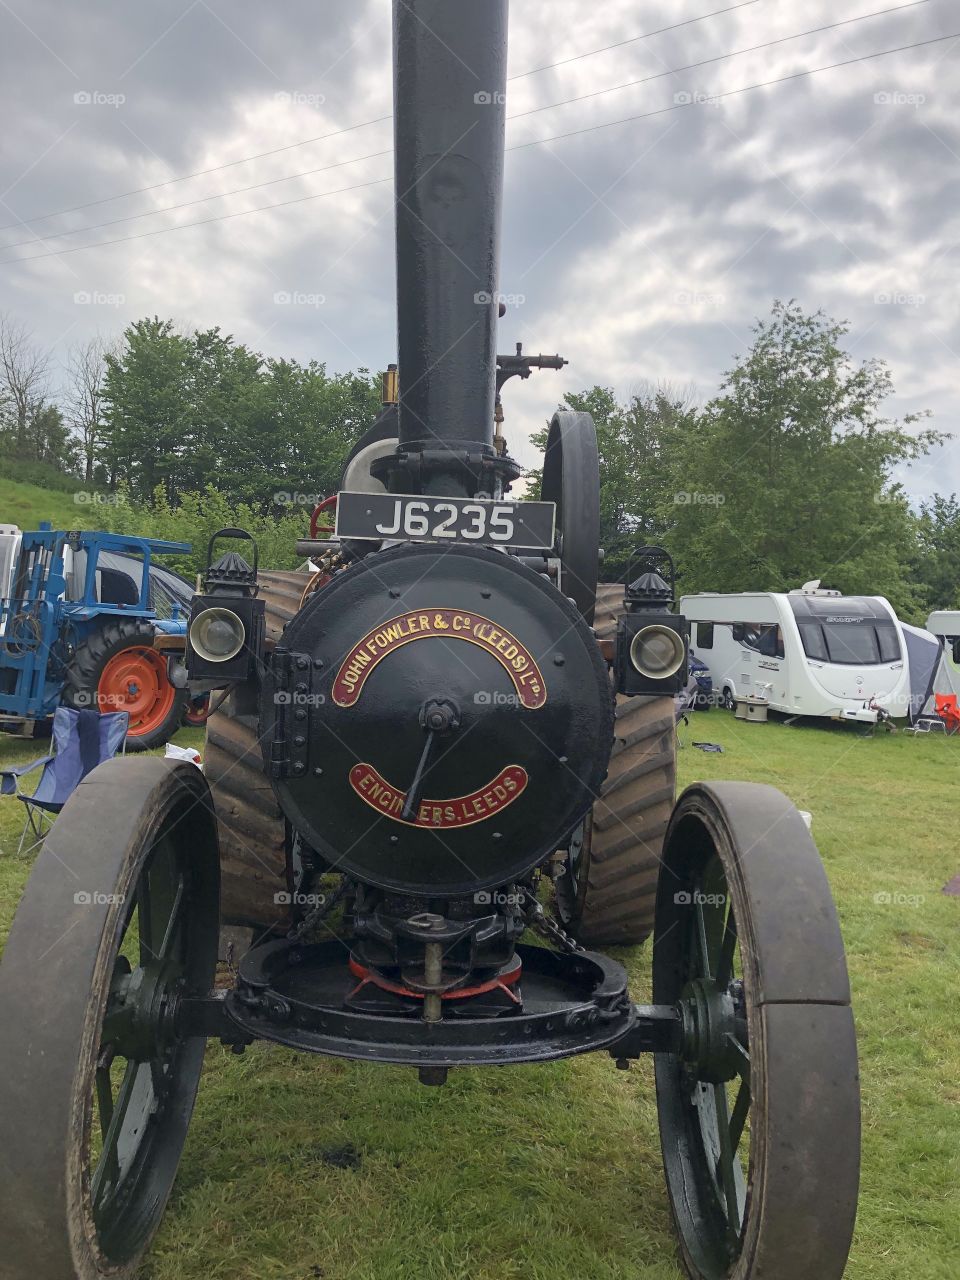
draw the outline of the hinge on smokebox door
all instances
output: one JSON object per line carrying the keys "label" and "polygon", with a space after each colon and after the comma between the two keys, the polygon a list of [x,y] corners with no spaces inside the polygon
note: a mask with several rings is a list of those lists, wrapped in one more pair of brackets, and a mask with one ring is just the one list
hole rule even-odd
{"label": "hinge on smokebox door", "polygon": [[275,705],[274,731],[270,752],[270,771],[273,778],[304,776],[307,772],[310,742],[310,708],[318,703],[312,692],[313,663],[308,655],[294,652],[279,646],[274,651],[271,665]]}

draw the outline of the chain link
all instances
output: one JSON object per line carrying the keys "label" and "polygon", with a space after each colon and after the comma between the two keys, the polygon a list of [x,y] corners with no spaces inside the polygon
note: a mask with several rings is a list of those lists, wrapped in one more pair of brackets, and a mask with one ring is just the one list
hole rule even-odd
{"label": "chain link", "polygon": [[542,905],[534,898],[531,907],[527,909],[525,915],[527,926],[547,939],[554,942],[564,951],[571,953],[581,952],[585,950],[574,938],[567,934],[556,919],[545,912]]}
{"label": "chain link", "polygon": [[292,941],[299,941],[312,929],[333,911],[346,894],[348,885],[347,877],[342,877],[340,883],[334,891],[308,913],[304,917],[287,935],[288,939]]}

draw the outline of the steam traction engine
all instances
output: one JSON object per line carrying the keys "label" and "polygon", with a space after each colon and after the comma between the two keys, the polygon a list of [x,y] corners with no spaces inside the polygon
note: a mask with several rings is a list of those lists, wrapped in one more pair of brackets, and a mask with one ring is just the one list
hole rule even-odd
{"label": "steam traction engine", "polygon": [[[801,817],[777,790],[737,783],[695,784],[674,804],[673,694],[686,675],[686,639],[663,558],[646,551],[626,592],[599,588],[597,438],[588,415],[558,411],[551,424],[539,501],[515,502],[507,494],[519,471],[501,434],[501,385],[560,358],[496,357],[498,250],[503,160],[506,0],[405,0],[394,5],[399,394],[346,459],[334,538],[304,547],[322,560],[318,575],[261,574],[245,542],[212,559],[190,626],[190,677],[231,693],[209,722],[205,770],[154,758],[114,761],[97,768],[65,807],[33,871],[0,966],[0,1274],[13,1280],[78,1280],[133,1275],[158,1223],[175,1177],[209,1036],[242,1048],[258,1038],[337,1057],[408,1065],[435,1086],[455,1067],[533,1062],[601,1050],[620,1066],[653,1051],[667,1187],[687,1272],[698,1280],[830,1280],[843,1274],[855,1214],[859,1147],[857,1060],[842,941],[822,866]],[[632,1002],[623,966],[594,947],[641,942],[653,930],[653,1006]],[[256,927],[230,991],[213,990],[220,921]]]}

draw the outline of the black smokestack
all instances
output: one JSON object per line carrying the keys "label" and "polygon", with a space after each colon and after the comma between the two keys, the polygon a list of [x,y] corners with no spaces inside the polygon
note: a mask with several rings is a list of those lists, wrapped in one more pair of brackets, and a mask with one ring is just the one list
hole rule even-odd
{"label": "black smokestack", "polygon": [[503,179],[508,0],[394,0],[395,163],[400,395],[399,424],[400,450],[445,449],[492,453],[500,228]]}

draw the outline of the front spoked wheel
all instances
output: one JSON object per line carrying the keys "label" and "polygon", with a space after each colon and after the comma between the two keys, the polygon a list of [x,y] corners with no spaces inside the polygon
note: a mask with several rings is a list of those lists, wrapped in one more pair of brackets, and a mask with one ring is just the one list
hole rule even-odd
{"label": "front spoked wheel", "polygon": [[48,1276],[63,1280],[123,1280],[132,1275],[158,1224],[175,1179],[202,1068],[204,1041],[182,1036],[177,1010],[182,997],[207,993],[214,981],[219,925],[218,856],[213,808],[205,780],[196,767],[153,758],[109,761],[93,771],[66,805],[41,852],[14,923],[0,970],[0,1020],[5,1028],[0,1054],[5,1106],[0,1113],[0,1236],[4,1241],[4,1274],[16,1280]]}
{"label": "front spoked wheel", "polygon": [[656,1060],[657,1097],[667,1186],[686,1270],[697,1280],[839,1280],[844,1271],[855,1221],[859,1167],[859,1095],[856,1046],[844,952],[834,907],[819,855],[797,810],[774,788],[738,783],[692,786],[678,802],[665,843],[656,910],[654,956],[654,1001],[678,1006],[682,1020],[681,1051]]}

